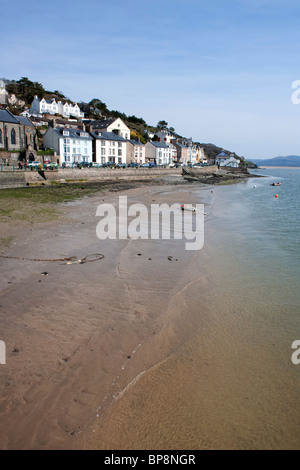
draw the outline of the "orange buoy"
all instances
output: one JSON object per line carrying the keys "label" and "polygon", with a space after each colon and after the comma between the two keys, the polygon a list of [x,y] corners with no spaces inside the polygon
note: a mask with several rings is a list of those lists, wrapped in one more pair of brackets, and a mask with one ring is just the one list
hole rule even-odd
{"label": "orange buoy", "polygon": [[275,198],[278,198],[278,194],[277,195],[276,193]]}

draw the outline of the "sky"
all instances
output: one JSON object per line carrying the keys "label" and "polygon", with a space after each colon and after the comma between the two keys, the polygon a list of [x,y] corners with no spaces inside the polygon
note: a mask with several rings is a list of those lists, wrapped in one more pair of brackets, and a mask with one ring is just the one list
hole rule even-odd
{"label": "sky", "polygon": [[[125,0],[59,0],[44,3],[34,0],[15,0],[1,6],[2,19],[0,33],[1,46],[0,63],[0,77],[15,80],[25,77],[41,83],[47,91],[60,90],[74,102],[88,102],[94,98],[100,99],[110,109],[141,117],[149,124],[154,126],[163,119],[181,135],[203,143],[211,143],[249,159],[273,157],[287,155],[300,155],[300,99],[294,99],[298,88],[300,97],[300,0]],[[298,80],[297,88],[293,89],[292,84]]]}

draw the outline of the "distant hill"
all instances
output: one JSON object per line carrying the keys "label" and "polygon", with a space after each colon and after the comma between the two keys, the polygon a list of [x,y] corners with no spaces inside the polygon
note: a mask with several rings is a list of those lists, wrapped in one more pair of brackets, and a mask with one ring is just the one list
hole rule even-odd
{"label": "distant hill", "polygon": [[256,164],[258,166],[270,166],[291,167],[300,167],[300,156],[292,155],[288,155],[290,156],[280,156],[269,159],[264,159],[260,160],[256,159],[252,159],[252,162]]}

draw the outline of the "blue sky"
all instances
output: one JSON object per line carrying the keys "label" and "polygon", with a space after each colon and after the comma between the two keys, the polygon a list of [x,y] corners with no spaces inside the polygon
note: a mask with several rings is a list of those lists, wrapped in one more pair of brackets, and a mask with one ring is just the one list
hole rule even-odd
{"label": "blue sky", "polygon": [[23,76],[41,83],[48,90],[59,90],[74,101],[88,101],[98,97],[111,109],[144,118],[148,124],[156,125],[159,120],[165,120],[180,134],[201,142],[210,142],[248,158],[263,158],[300,153],[299,131],[300,127],[300,106],[292,103],[292,82],[300,79],[300,0],[158,0],[141,1],[101,0],[53,0],[47,4],[31,0],[17,0],[2,5],[1,40],[0,77],[17,80]]}

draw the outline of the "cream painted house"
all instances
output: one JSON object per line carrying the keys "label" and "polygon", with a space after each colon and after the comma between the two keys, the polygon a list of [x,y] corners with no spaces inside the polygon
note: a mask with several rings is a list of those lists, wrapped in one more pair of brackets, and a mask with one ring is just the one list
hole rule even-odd
{"label": "cream painted house", "polygon": [[115,134],[120,136],[125,139],[129,140],[130,138],[130,130],[123,121],[119,118],[110,118],[106,119],[93,121],[86,123],[92,130],[92,131],[111,132],[115,133]]}
{"label": "cream painted house", "polygon": [[127,140],[126,145],[127,150],[126,157],[126,162],[127,164],[134,163],[141,164],[146,162],[146,146],[139,141],[133,140]]}
{"label": "cream painted house", "polygon": [[117,164],[126,164],[126,140],[121,136],[113,132],[109,132],[97,130],[89,133],[93,139],[93,162],[95,162],[103,165],[104,164],[110,162]]}

